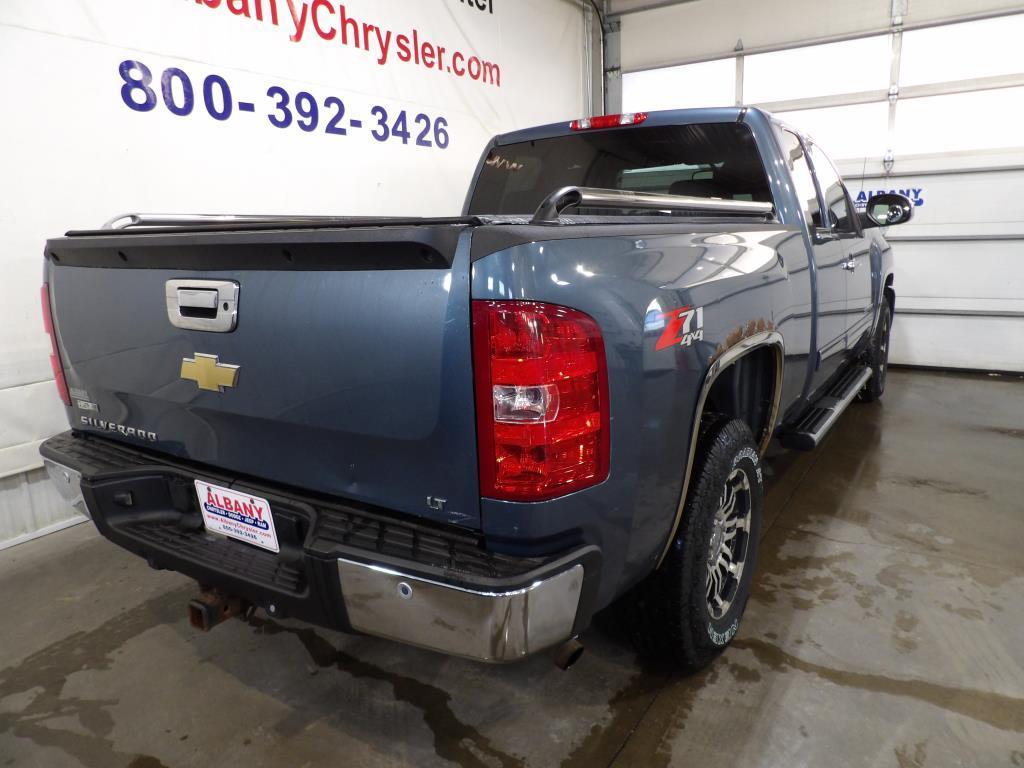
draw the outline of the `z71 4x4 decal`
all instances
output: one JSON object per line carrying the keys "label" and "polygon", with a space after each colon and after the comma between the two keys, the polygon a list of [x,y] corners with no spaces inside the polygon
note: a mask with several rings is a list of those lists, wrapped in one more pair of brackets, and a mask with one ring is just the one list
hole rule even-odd
{"label": "z71 4x4 decal", "polygon": [[660,350],[675,346],[690,346],[694,341],[703,341],[703,307],[684,306],[664,312],[662,316],[666,322],[665,327],[654,349]]}

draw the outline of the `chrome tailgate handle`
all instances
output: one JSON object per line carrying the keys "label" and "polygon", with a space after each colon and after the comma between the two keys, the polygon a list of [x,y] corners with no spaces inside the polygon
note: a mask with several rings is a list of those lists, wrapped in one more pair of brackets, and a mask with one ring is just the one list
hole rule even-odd
{"label": "chrome tailgate handle", "polygon": [[165,294],[168,318],[172,325],[179,328],[212,332],[231,332],[237,326],[239,283],[232,281],[193,279],[175,279],[166,281]]}
{"label": "chrome tailgate handle", "polygon": [[217,290],[211,289],[181,288],[177,288],[177,299],[179,308],[206,309],[216,309],[218,305],[219,294]]}

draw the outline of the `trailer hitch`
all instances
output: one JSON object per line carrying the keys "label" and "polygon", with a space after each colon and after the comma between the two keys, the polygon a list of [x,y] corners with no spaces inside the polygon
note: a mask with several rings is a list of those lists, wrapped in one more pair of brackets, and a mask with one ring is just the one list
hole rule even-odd
{"label": "trailer hitch", "polygon": [[246,614],[251,607],[249,603],[241,598],[227,595],[216,589],[201,587],[200,594],[189,602],[188,608],[189,622],[191,626],[204,632],[208,631],[218,624],[229,618]]}

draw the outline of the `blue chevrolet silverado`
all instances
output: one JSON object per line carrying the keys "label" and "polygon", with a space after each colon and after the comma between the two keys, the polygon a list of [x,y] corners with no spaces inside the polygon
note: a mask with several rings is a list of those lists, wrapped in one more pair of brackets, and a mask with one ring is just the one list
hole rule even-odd
{"label": "blue chevrolet silverado", "polygon": [[726,108],[611,115],[549,125],[496,137],[485,149],[459,218],[374,218],[126,214],[98,230],[70,232],[47,242],[42,300],[54,374],[72,429],[42,444],[44,462],[61,491],[112,541],[160,568],[182,572],[199,582],[188,615],[199,629],[256,609],[485,661],[508,662],[550,647],[563,667],[579,657],[579,637],[595,613],[616,601],[642,652],[685,668],[706,664],[734,637],[750,591],[763,512],[762,456],[772,438],[794,449],[814,449],[852,400],[876,400],[884,389],[894,295],[891,251],[879,229],[910,219],[912,205],[901,195],[877,195],[859,212],[829,158],[812,140],[758,109]]}

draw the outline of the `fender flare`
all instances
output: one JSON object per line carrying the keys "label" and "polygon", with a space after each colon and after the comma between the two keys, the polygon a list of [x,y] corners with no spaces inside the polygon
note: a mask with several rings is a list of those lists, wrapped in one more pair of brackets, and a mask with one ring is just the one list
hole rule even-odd
{"label": "fender flare", "polygon": [[739,360],[753,351],[766,346],[773,347],[776,354],[776,373],[771,406],[767,425],[759,445],[759,455],[764,455],[774,432],[780,409],[785,358],[783,337],[776,331],[764,331],[745,338],[728,349],[712,362],[705,375],[697,400],[691,424],[690,441],[680,498],[668,537],[654,569],[660,568],[671,547],[681,523],[689,488],[706,400],[717,378]]}

